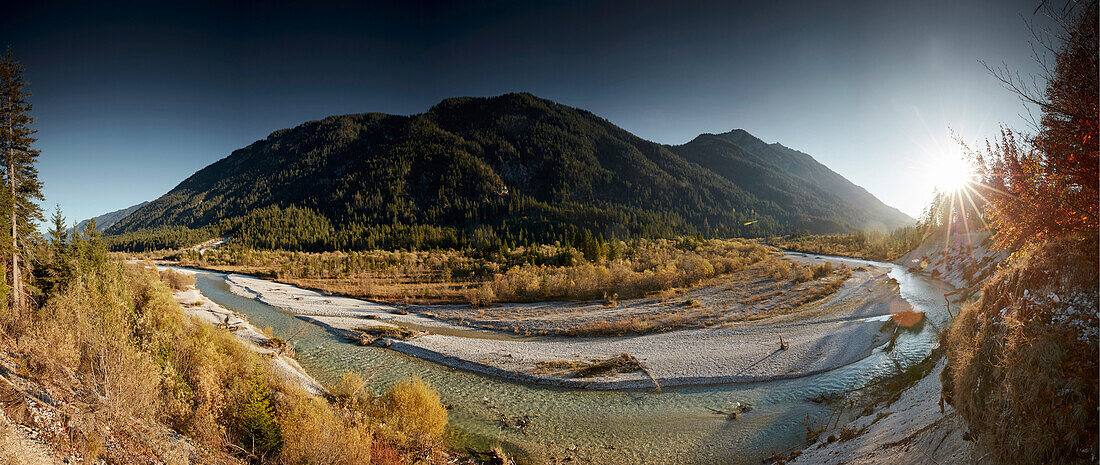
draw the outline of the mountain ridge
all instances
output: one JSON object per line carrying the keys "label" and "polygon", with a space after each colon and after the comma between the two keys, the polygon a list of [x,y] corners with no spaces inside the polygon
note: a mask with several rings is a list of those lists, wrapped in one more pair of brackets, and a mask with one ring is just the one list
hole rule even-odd
{"label": "mountain ridge", "polygon": [[[792,175],[813,184],[855,206],[857,210],[867,211],[871,216],[865,217],[862,229],[891,228],[900,224],[913,223],[915,220],[899,210],[882,202],[864,188],[853,183],[815,159],[811,155],[785,146],[778,142],[769,144],[754,136],[743,129],[735,129],[721,134],[702,134],[683,146],[688,145],[705,136],[710,136],[727,141],[753,154],[758,158],[774,165]],[[890,220],[893,224],[886,222],[878,226],[872,216],[877,216]],[[781,160],[787,166],[782,166],[776,162]]]}
{"label": "mountain ridge", "polygon": [[[844,198],[814,184],[796,190],[835,200],[841,208],[760,186],[756,193],[732,181],[734,172],[724,175],[685,156],[683,146],[671,146],[645,140],[588,111],[521,93],[489,97],[457,97],[442,100],[423,113],[405,116],[374,113],[338,115],[279,130],[196,172],[163,196],[142,207],[107,230],[113,236],[164,227],[243,232],[236,239],[253,246],[318,249],[376,247],[465,246],[475,242],[510,243],[569,240],[578,235],[625,238],[688,234],[756,236],[792,231],[843,232],[862,228],[867,217],[843,213]],[[780,167],[729,143],[726,150],[740,150],[732,160],[769,176],[787,188],[800,182]],[[877,219],[889,227],[907,221],[886,216]],[[780,158],[796,158],[773,148]],[[262,238],[267,234],[287,238],[276,240]],[[396,234],[409,236],[399,239],[383,236]]]}
{"label": "mountain ridge", "polygon": [[98,216],[80,221],[74,226],[74,230],[79,231],[83,231],[88,223],[94,220],[96,224],[95,230],[101,232],[105,231],[114,224],[140,208],[150,203],[150,201],[144,201],[135,205],[103,214]]}

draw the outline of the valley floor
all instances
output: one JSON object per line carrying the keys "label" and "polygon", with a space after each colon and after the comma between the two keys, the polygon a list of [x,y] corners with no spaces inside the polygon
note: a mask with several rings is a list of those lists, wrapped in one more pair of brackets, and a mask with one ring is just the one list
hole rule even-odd
{"label": "valley floor", "polygon": [[[621,337],[525,337],[461,325],[454,315],[462,309],[447,307],[448,321],[436,318],[432,307],[403,308],[350,298],[333,296],[244,275],[227,275],[231,291],[287,311],[347,337],[357,338],[448,366],[526,382],[595,389],[645,388],[678,385],[760,381],[807,376],[861,360],[888,338],[880,330],[891,315],[911,311],[884,268],[858,267],[837,291],[822,299],[773,312],[780,300],[756,307],[737,306],[728,312],[740,318],[727,318],[718,326]],[[609,309],[601,304],[554,303],[498,305],[491,311],[513,318],[538,310],[540,323],[575,324],[577,320],[607,318],[610,312],[668,311],[677,309],[657,300],[638,299]],[[736,294],[738,290],[720,281],[684,294],[710,305],[718,305],[722,297]],[[829,260],[823,258],[793,257],[806,262]],[[390,337],[398,332],[413,333],[411,338]],[[479,310],[467,308],[473,318]],[[682,307],[684,311],[697,311],[690,307]]]}

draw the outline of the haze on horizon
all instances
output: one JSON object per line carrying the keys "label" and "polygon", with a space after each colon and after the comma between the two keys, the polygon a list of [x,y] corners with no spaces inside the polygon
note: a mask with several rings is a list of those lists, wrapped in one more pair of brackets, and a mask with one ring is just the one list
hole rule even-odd
{"label": "haze on horizon", "polygon": [[701,133],[743,128],[758,137],[805,152],[891,205],[916,218],[931,195],[930,168],[955,147],[950,130],[970,143],[995,134],[1000,123],[1026,130],[1025,112],[1017,97],[1001,88],[978,61],[1005,64],[1025,75],[1036,71],[1023,20],[1043,21],[1032,15],[1036,2],[862,2],[843,10],[814,2],[757,5],[609,2],[594,6],[579,2],[518,5],[506,2],[448,5],[425,2],[359,5],[312,2],[307,6],[249,4],[225,6],[46,4],[9,6],[0,19],[0,44],[12,46],[32,86],[47,211],[59,202],[71,222],[157,198],[197,170],[278,129],[335,114],[371,112],[419,114],[443,98],[525,92],[590,111],[642,137],[666,144],[681,144]]}

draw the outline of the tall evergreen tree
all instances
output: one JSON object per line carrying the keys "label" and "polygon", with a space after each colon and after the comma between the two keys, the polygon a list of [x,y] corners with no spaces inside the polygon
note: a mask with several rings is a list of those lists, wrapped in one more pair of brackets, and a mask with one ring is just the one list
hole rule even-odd
{"label": "tall evergreen tree", "polygon": [[14,59],[10,46],[0,63],[0,153],[0,159],[3,163],[5,185],[2,208],[10,227],[10,237],[6,238],[5,247],[9,253],[5,257],[8,262],[8,280],[11,290],[11,309],[18,317],[24,314],[27,297],[23,280],[24,274],[28,271],[23,264],[24,249],[29,243],[29,238],[36,233],[36,221],[42,221],[42,213],[37,201],[44,200],[35,165],[39,152],[33,148],[35,130],[31,128],[34,119],[30,115],[32,107],[28,100],[31,94],[26,90],[27,83],[23,79],[24,67]]}

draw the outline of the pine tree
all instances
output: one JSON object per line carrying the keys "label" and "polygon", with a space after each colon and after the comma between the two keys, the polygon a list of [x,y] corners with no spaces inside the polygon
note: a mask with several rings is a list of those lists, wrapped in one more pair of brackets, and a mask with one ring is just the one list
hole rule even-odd
{"label": "pine tree", "polygon": [[282,438],[274,407],[271,402],[271,393],[261,371],[254,368],[249,384],[249,390],[247,400],[240,411],[238,421],[243,445],[257,455],[264,457],[276,455],[282,444]]}
{"label": "pine tree", "polygon": [[50,243],[55,251],[63,252],[68,244],[68,231],[62,211],[59,204],[55,206],[55,211],[50,220],[51,225],[51,229],[47,231],[48,236]]}
{"label": "pine tree", "polygon": [[40,280],[40,286],[45,295],[51,295],[59,290],[72,274],[72,266],[70,258],[71,243],[68,230],[59,204],[50,220],[51,227],[47,232],[49,241],[47,245],[48,254],[44,269],[36,270],[42,273],[36,273],[36,279]]}
{"label": "pine tree", "polygon": [[0,151],[0,158],[3,162],[4,178],[3,211],[10,227],[10,235],[4,245],[9,253],[5,258],[10,258],[7,271],[11,290],[11,308],[17,318],[24,314],[27,297],[22,276],[29,270],[20,267],[24,254],[23,250],[29,243],[29,238],[36,233],[36,222],[43,220],[40,208],[36,201],[43,201],[42,186],[38,179],[35,164],[39,152],[31,146],[36,140],[32,127],[33,119],[30,115],[33,106],[27,101],[31,94],[26,89],[27,84],[23,78],[24,67],[16,61],[10,47],[0,63]]}

